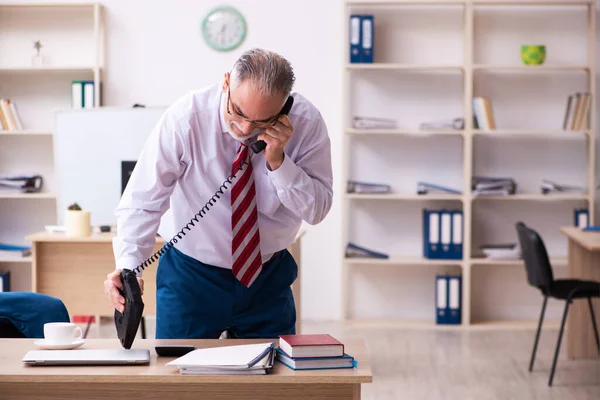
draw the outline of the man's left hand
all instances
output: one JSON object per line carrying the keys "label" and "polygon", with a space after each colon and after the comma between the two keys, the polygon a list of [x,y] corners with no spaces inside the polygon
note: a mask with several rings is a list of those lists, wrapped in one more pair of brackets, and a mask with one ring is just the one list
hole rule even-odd
{"label": "man's left hand", "polygon": [[264,157],[268,165],[269,169],[273,171],[278,169],[284,161],[284,147],[291,137],[293,131],[293,127],[289,118],[287,115],[281,115],[277,123],[273,126],[266,129],[263,133],[258,136],[258,140],[264,140],[267,145],[264,151]]}

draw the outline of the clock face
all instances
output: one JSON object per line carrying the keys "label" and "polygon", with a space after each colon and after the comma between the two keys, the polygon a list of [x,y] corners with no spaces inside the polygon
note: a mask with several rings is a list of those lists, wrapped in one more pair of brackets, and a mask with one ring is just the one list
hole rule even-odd
{"label": "clock face", "polygon": [[227,51],[235,49],[241,44],[245,37],[246,33],[246,23],[244,17],[235,9],[231,7],[219,7],[209,12],[202,22],[202,32],[204,39],[209,46],[220,51]]}

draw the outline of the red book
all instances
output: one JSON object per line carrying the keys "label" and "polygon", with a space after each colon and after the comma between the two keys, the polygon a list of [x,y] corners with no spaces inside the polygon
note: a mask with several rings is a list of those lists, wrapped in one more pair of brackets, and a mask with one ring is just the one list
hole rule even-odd
{"label": "red book", "polygon": [[280,341],[279,348],[289,356],[293,358],[326,357],[342,357],[344,354],[344,345],[339,341],[328,334],[300,334],[296,335],[280,335]]}

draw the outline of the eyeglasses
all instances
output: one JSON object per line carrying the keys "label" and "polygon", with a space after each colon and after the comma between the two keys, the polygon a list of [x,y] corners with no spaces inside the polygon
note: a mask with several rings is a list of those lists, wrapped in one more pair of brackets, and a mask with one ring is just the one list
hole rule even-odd
{"label": "eyeglasses", "polygon": [[250,120],[236,112],[234,107],[233,115],[229,108],[230,100],[230,88],[228,88],[227,111],[228,114],[236,117],[250,124],[253,128],[266,128],[270,127],[275,126],[280,116],[279,112],[276,116],[274,116],[265,120],[254,121]]}

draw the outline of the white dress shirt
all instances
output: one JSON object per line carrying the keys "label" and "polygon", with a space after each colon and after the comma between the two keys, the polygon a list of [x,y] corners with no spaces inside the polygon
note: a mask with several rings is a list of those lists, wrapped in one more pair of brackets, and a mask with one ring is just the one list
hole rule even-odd
{"label": "white dress shirt", "polygon": [[[231,241],[232,243],[230,185],[206,214],[191,226],[189,222],[207,203],[231,173],[233,161],[240,143],[228,133],[221,105],[228,99],[218,84],[183,96],[168,108],[148,137],[115,212],[117,219],[117,233],[113,241],[114,254],[117,268],[133,269],[153,255],[156,232],[168,242],[184,228],[185,235],[174,246],[183,253],[206,264],[227,268],[232,266]],[[288,115],[294,128],[292,135],[284,149],[284,161],[276,171],[269,171],[262,153],[251,153],[257,200],[260,246],[263,262],[267,262],[274,253],[287,247],[292,243],[303,221],[313,225],[321,222],[330,210],[333,196],[330,142],[326,126],[318,110],[300,94],[293,93],[294,103]]]}

